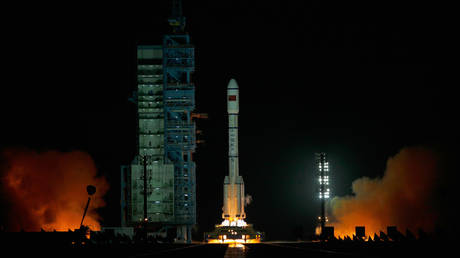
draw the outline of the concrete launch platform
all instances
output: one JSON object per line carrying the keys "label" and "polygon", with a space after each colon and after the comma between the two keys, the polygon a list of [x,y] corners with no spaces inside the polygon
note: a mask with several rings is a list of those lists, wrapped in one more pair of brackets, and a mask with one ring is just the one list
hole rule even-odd
{"label": "concrete launch platform", "polygon": [[229,243],[233,242],[244,243],[259,243],[263,238],[263,232],[259,232],[255,230],[251,224],[244,227],[230,226],[226,226],[216,225],[215,229],[214,231],[205,233],[205,237],[204,238],[206,242],[211,243]]}

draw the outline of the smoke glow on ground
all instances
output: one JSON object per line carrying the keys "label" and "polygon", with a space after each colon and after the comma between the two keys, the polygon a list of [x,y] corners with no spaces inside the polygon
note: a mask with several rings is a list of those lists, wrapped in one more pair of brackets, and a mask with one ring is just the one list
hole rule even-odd
{"label": "smoke glow on ground", "polygon": [[[209,239],[206,241],[210,244],[220,244],[241,245],[247,243],[260,243],[260,235],[257,235],[256,238],[251,238],[251,235],[243,234],[242,233],[241,238],[235,238],[233,237],[237,237],[239,233],[235,230],[229,228],[228,233],[226,230],[224,234],[220,234],[218,239]],[[243,220],[234,220],[232,221],[228,220],[224,220],[220,225],[216,225],[216,228],[227,227],[235,227],[244,229],[244,228],[248,227],[247,223]],[[230,236],[232,237],[227,237],[228,234],[232,235]]]}
{"label": "smoke glow on ground", "polygon": [[222,244],[241,245],[249,243],[260,243],[260,239],[245,239],[247,240],[241,239],[227,239],[223,240],[215,239],[211,239],[207,241],[210,244]]}
{"label": "smoke glow on ground", "polygon": [[396,226],[398,230],[405,232],[406,228],[414,232],[421,228],[426,232],[432,232],[435,227],[435,223],[440,215],[436,205],[436,192],[440,187],[438,178],[442,176],[443,172],[439,167],[439,157],[435,152],[427,148],[419,147],[410,147],[402,149],[397,155],[388,159],[385,173],[382,178],[369,178],[365,177],[355,180],[352,185],[353,195],[333,198],[329,203],[331,221],[330,226],[334,226],[334,232],[336,237],[352,236],[355,232],[355,226],[365,226],[365,236],[379,235],[380,231],[386,232],[387,226]]}
{"label": "smoke glow on ground", "polygon": [[0,193],[4,196],[7,203],[1,203],[8,208],[6,231],[39,231],[43,229],[47,231],[65,231],[79,228],[88,197],[86,186],[90,184],[96,186],[96,194],[91,197],[91,202],[83,224],[94,230],[100,230],[99,218],[96,209],[106,205],[102,198],[109,188],[106,178],[97,177],[97,169],[91,157],[86,153],[77,151],[69,152],[63,152],[51,151],[39,153],[34,151],[21,149],[12,149],[3,151],[2,157],[7,163],[0,171],[1,177],[1,186]]}

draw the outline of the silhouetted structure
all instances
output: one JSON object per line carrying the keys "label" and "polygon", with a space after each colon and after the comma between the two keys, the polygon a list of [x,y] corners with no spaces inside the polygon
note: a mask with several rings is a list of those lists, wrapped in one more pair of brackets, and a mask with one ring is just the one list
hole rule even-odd
{"label": "silhouetted structure", "polygon": [[355,230],[356,237],[362,239],[366,237],[365,231],[365,227],[363,226],[357,226],[356,225]]}

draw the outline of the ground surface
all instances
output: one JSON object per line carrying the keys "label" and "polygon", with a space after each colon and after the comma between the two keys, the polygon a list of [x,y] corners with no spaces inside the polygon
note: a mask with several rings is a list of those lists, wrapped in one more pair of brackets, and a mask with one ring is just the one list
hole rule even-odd
{"label": "ground surface", "polygon": [[14,234],[1,234],[0,245],[5,257],[85,257],[127,257],[138,258],[161,257],[246,257],[250,258],[255,257],[446,257],[450,256],[449,252],[456,246],[456,242],[448,238],[423,240],[406,240],[397,242],[391,241],[367,242],[355,241],[311,242],[270,241],[257,244],[251,244],[232,246],[221,244],[208,244],[197,242],[190,244],[175,244],[132,242],[127,242],[111,240],[96,242],[87,242],[81,245],[65,238],[70,234],[27,234],[18,233]]}

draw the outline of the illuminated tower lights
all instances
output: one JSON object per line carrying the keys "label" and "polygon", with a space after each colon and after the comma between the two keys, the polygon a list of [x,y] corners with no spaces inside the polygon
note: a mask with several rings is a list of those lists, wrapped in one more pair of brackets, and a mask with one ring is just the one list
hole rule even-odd
{"label": "illuminated tower lights", "polygon": [[318,179],[320,186],[319,194],[319,198],[322,199],[322,198],[326,199],[330,198],[329,178],[328,171],[329,173],[329,164],[326,160],[326,162],[319,162],[318,167],[319,174]]}
{"label": "illuminated tower lights", "polygon": [[327,160],[326,153],[315,153],[318,179],[319,185],[318,196],[320,200],[321,204],[321,214],[318,218],[319,220],[321,233],[324,232],[325,225],[328,220],[326,214],[326,201],[331,197],[331,192],[329,187],[330,183],[329,178],[329,163]]}

